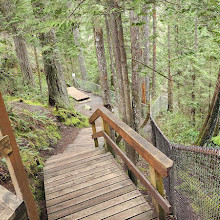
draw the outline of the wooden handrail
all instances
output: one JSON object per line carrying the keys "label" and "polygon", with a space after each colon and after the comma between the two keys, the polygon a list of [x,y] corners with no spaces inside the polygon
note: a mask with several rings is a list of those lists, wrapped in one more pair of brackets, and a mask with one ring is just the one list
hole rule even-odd
{"label": "wooden handrail", "polygon": [[158,173],[164,177],[168,177],[169,171],[173,165],[173,161],[155,147],[149,142],[141,136],[126,124],[115,116],[115,115],[105,108],[101,107],[102,108],[97,109],[90,118],[89,120],[90,124],[93,124],[97,118],[101,117],[104,121],[120,135],[121,135],[123,139],[141,155]]}

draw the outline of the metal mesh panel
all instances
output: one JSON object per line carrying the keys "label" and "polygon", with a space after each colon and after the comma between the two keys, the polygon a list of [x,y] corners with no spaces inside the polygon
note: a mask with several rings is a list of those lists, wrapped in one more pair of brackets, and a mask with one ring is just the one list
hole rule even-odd
{"label": "metal mesh panel", "polygon": [[155,146],[174,161],[174,168],[173,172],[169,178],[164,179],[164,185],[168,199],[174,208],[174,212],[177,218],[181,220],[194,220],[202,219],[206,220],[211,219],[220,219],[220,159],[219,150],[196,147],[187,147],[187,146],[171,144],[153,120],[151,121],[153,136]]}

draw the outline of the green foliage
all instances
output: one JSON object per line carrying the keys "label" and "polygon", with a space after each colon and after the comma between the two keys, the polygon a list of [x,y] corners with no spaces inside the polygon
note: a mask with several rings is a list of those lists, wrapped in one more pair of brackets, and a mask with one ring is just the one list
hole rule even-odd
{"label": "green foliage", "polygon": [[68,126],[78,127],[80,128],[84,127],[88,127],[89,126],[88,117],[84,116],[81,114],[77,112],[73,109],[68,110],[63,108],[59,108],[58,110],[55,108],[54,107],[53,113],[57,118],[57,119],[63,123]]}
{"label": "green foliage", "polygon": [[216,145],[220,146],[220,135],[217,136],[212,138],[213,143]]}
{"label": "green foliage", "polygon": [[157,121],[158,124],[161,129],[171,142],[188,145],[191,145],[195,140],[198,134],[198,130],[194,127],[193,127],[191,123],[191,119],[184,114],[179,112],[173,113],[168,112],[164,112],[159,118]]}

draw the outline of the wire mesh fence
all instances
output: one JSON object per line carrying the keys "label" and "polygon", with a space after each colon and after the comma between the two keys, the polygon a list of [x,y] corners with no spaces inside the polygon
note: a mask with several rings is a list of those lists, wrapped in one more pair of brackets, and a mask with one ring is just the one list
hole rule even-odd
{"label": "wire mesh fence", "polygon": [[210,149],[198,147],[192,147],[173,144],[166,138],[153,119],[151,117],[152,133],[154,145],[161,151],[174,161],[174,168],[169,178],[164,179],[164,185],[167,197],[173,208],[173,211],[178,220],[196,220],[200,219],[204,220],[213,219],[220,220],[220,149]]}

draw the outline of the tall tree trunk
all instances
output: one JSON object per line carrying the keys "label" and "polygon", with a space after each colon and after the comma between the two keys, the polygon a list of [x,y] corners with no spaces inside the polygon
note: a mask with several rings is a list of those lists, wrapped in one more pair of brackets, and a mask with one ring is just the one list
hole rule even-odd
{"label": "tall tree trunk", "polygon": [[156,87],[155,82],[156,74],[155,70],[156,72],[156,33],[157,35],[156,30],[156,0],[154,0],[153,7],[153,68],[152,83],[152,95],[155,96],[156,92]]}
{"label": "tall tree trunk", "polygon": [[73,28],[73,32],[75,44],[79,49],[79,53],[78,57],[79,63],[81,74],[82,81],[83,80],[87,80],[87,73],[86,69],[85,60],[83,53],[83,49],[81,47],[79,43],[80,36],[79,32],[79,28],[77,27],[75,28]]}
{"label": "tall tree trunk", "polygon": [[101,27],[99,26],[95,26],[94,29],[94,35],[96,51],[98,66],[99,68],[101,81],[102,95],[104,106],[111,111],[110,97],[110,93],[108,79],[107,69],[107,65],[106,61],[104,43],[103,36],[103,32]]}
{"label": "tall tree trunk", "polygon": [[52,30],[47,33],[48,34],[42,33],[40,35],[40,40],[42,47],[48,47],[48,49],[44,50],[42,54],[43,58],[44,67],[44,71],[46,76],[48,88],[49,98],[49,104],[52,106],[57,105],[65,108],[69,108],[70,104],[69,101],[65,82],[63,74],[62,65],[61,65],[59,56],[54,47],[56,41],[55,38],[55,34],[53,30]]}
{"label": "tall tree trunk", "polygon": [[42,82],[40,70],[39,65],[39,63],[37,51],[35,45],[33,49],[34,49],[34,54],[35,58],[36,66],[38,77],[40,90],[42,93]]}
{"label": "tall tree trunk", "polygon": [[212,137],[216,127],[220,113],[220,66],[216,85],[209,111],[208,112],[206,119],[203,125],[199,135],[195,143],[195,144],[199,146],[203,146],[210,141]]}
{"label": "tall tree trunk", "polygon": [[[139,75],[139,63],[137,62],[140,58],[139,29],[139,27],[135,24],[139,21],[137,15],[135,15],[133,10],[131,10],[130,13],[130,25],[131,41],[131,45],[132,65],[132,110],[133,122],[132,126],[135,131],[139,132],[140,123],[141,111],[141,78]],[[138,159],[138,155],[136,151],[131,147],[127,147],[126,150],[127,150],[127,154],[134,164],[136,164]],[[136,179],[132,173],[130,173],[131,179],[135,180],[136,183]]]}
{"label": "tall tree trunk", "polygon": [[[148,66],[149,66],[150,62],[149,61],[150,54],[149,53],[150,49],[149,51],[149,14],[148,16],[149,11],[146,7],[145,12],[146,14],[143,18],[143,19],[145,23],[143,27],[144,31],[144,63]],[[149,98],[150,94],[150,73],[148,67],[147,69],[147,74],[145,78],[146,92],[146,102],[149,102],[150,96]]]}
{"label": "tall tree trunk", "polygon": [[[122,75],[124,87],[125,103],[126,107],[127,123],[127,124],[131,126],[132,124],[132,115],[131,104],[130,89],[130,85],[128,75],[128,68],[127,63],[126,52],[124,44],[124,37],[122,23],[121,13],[119,11],[116,16],[117,22],[118,31],[118,35],[120,50],[121,59]],[[120,9],[119,5],[117,4],[117,0],[114,0],[115,4],[115,8]]]}
{"label": "tall tree trunk", "polygon": [[[195,102],[195,84],[196,76],[196,72],[195,68],[193,68],[192,81],[192,95],[191,93],[193,107],[191,108],[192,120],[194,126],[196,121],[195,117],[196,113]],[[195,53],[197,53],[197,26],[198,20],[197,22],[197,17],[195,17],[195,30],[194,41]]]}
{"label": "tall tree trunk", "polygon": [[170,62],[171,58],[170,45],[170,25],[168,25],[168,80],[169,78],[168,83],[168,111],[172,112],[173,110],[173,84],[171,72],[171,66]]}
{"label": "tall tree trunk", "polygon": [[112,34],[110,30],[109,23],[109,21],[107,15],[105,15],[105,20],[106,28],[107,38],[108,48],[110,59],[110,64],[111,74],[113,79],[113,83],[115,92],[115,100],[117,105],[119,106],[118,93],[117,81],[116,78],[115,65],[113,57],[112,44]]}
{"label": "tall tree trunk", "polygon": [[10,28],[11,34],[14,34],[13,39],[15,47],[16,55],[18,59],[19,64],[23,75],[24,81],[33,86],[35,85],[34,77],[28,55],[27,46],[25,41],[23,37],[19,34],[15,23],[10,20],[14,18],[14,16],[13,11],[14,13],[14,8],[16,8],[16,5],[13,5],[13,3],[11,1],[7,0],[3,1],[0,1],[0,11],[5,19],[8,23]]}
{"label": "tall tree trunk", "polygon": [[123,122],[127,122],[126,107],[125,102],[124,87],[122,73],[121,58],[120,51],[120,47],[118,33],[118,29],[116,17],[116,13],[114,10],[115,8],[113,0],[108,0],[108,5],[110,12],[110,26],[112,34],[113,48],[114,55],[115,59],[116,69],[118,86],[119,90],[119,103],[121,105],[117,107],[119,107],[119,113],[121,114]]}

